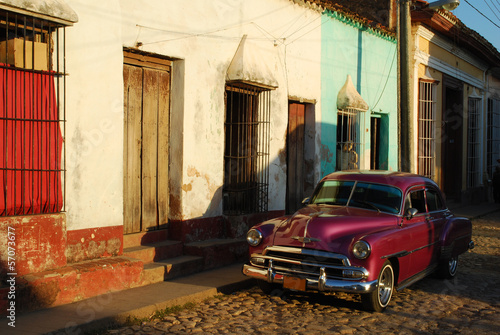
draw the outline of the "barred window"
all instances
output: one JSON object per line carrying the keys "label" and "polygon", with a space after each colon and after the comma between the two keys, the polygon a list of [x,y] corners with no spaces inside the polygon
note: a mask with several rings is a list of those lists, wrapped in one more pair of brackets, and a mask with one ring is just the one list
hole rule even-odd
{"label": "barred window", "polygon": [[469,98],[468,103],[468,144],[467,167],[467,186],[470,188],[479,186],[481,182],[480,164],[481,162],[481,126],[480,121],[481,103],[481,99],[477,98]]}
{"label": "barred window", "polygon": [[64,182],[65,178],[64,139],[64,90],[65,86],[64,45],[64,28],[61,24],[31,16],[23,15],[6,11],[0,11],[0,188],[0,216],[7,216],[46,213],[55,213],[64,210]]}
{"label": "barred window", "polygon": [[238,215],[268,211],[269,158],[270,126],[269,122],[270,112],[270,91],[262,88],[240,83],[231,83],[226,86],[225,144],[224,165],[223,207],[225,215]]}
{"label": "barred window", "polygon": [[487,127],[487,169],[488,175],[492,178],[496,166],[498,166],[497,159],[500,159],[500,100],[494,99],[488,99]]}
{"label": "barred window", "polygon": [[336,171],[345,170],[360,169],[360,160],[361,146],[363,142],[362,135],[365,133],[361,131],[365,127],[361,124],[363,121],[362,114],[360,110],[353,108],[345,108],[347,109],[338,110],[337,127],[337,144],[336,167]]}
{"label": "barred window", "polygon": [[435,180],[435,134],[436,112],[436,84],[432,82],[420,81],[419,87],[418,134],[418,172],[419,174]]}

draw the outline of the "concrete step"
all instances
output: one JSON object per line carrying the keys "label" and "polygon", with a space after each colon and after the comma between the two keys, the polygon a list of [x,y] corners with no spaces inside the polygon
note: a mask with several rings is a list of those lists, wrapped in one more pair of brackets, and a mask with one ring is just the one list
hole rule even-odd
{"label": "concrete step", "polygon": [[145,245],[141,245],[124,248],[123,253],[124,256],[139,259],[145,263],[149,263],[169,258],[177,257],[182,255],[183,249],[183,244],[179,241],[175,241],[167,240],[160,242],[152,243]]}
{"label": "concrete step", "polygon": [[[143,262],[139,260],[121,256],[116,256],[89,261],[74,263],[55,269],[21,276],[16,278],[16,295],[15,300],[17,311],[27,311],[51,307],[78,301],[99,295],[141,286],[143,285],[141,277],[143,269]],[[1,309],[0,314],[4,314],[7,310]],[[5,286],[0,293],[5,294]]]}
{"label": "concrete step", "polygon": [[163,281],[199,272],[203,270],[203,258],[196,256],[180,256],[173,258],[167,259],[150,263],[144,264],[143,277],[143,284],[146,285],[156,283]]}
{"label": "concrete step", "polygon": [[123,249],[141,245],[145,245],[159,242],[168,240],[169,233],[169,229],[163,229],[161,230],[157,230],[139,233],[127,234],[123,236]]}
{"label": "concrete step", "polygon": [[241,238],[242,239],[216,239],[197,242],[188,243],[184,245],[184,254],[189,255],[203,257],[203,270],[213,269],[235,263],[245,261],[248,256],[248,245],[245,239]]}

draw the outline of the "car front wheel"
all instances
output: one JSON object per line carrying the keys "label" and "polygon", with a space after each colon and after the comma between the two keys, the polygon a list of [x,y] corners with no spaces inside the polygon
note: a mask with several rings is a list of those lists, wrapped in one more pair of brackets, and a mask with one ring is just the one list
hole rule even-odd
{"label": "car front wheel", "polygon": [[394,287],[394,273],[392,265],[388,260],[383,265],[379,275],[378,280],[377,289],[370,293],[361,295],[362,299],[363,307],[367,310],[371,311],[380,312],[384,311],[388,305],[391,299],[393,293]]}

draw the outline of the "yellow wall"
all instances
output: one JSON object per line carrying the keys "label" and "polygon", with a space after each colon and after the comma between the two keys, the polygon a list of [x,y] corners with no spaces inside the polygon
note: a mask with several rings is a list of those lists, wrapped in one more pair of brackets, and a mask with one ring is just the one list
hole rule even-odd
{"label": "yellow wall", "polygon": [[483,77],[484,71],[457,57],[451,53],[436,45],[421,36],[419,38],[419,49],[424,52],[428,54],[445,62],[451,66],[456,67],[460,70],[482,81],[484,79]]}

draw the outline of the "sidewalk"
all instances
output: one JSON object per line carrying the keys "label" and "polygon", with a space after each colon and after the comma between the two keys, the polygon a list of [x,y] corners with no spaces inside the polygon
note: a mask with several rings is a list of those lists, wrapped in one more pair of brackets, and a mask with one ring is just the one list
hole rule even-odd
{"label": "sidewalk", "polygon": [[450,205],[450,211],[457,216],[461,216],[466,217],[470,219],[478,218],[482,216],[490,214],[495,212],[500,211],[500,203],[480,203],[482,204],[465,206],[455,205]]}
{"label": "sidewalk", "polygon": [[[9,320],[4,317],[0,323],[0,334],[80,334],[89,333],[113,324],[123,322],[129,317],[144,318],[152,315],[155,311],[178,305],[183,305],[190,302],[198,302],[215,295],[220,292],[227,293],[252,286],[255,282],[241,274],[242,264],[235,264],[222,268],[204,272],[185,277],[124,291],[111,293],[75,303],[33,312],[16,316],[15,328],[8,326]],[[500,211],[500,204],[489,203],[451,208],[454,215],[475,218]]]}
{"label": "sidewalk", "polygon": [[222,292],[227,294],[236,290],[249,287],[254,284],[253,280],[245,276],[241,272],[242,264],[235,264],[226,267],[200,273],[185,277],[146,286],[107,294],[93,298],[70,304],[32,312],[16,316],[15,328],[8,326],[9,319],[3,316],[0,325],[0,334],[4,335],[11,334],[80,334],[91,333],[107,326],[126,321],[128,317],[133,318],[144,318],[152,315],[155,311],[178,305],[183,305],[190,302],[198,302]]}

